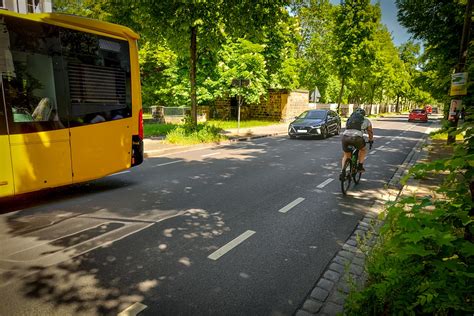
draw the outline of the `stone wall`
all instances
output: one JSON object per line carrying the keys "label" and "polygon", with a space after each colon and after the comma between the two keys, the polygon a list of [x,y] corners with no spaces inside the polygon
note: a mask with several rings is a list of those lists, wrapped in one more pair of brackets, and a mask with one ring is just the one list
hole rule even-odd
{"label": "stone wall", "polygon": [[291,90],[293,91],[288,91],[286,95],[286,99],[283,104],[282,109],[282,113],[281,120],[284,122],[292,121],[294,118],[303,112],[311,108],[309,101],[309,90]]}
{"label": "stone wall", "polygon": [[[253,119],[258,120],[268,120],[288,122],[294,119],[294,117],[311,108],[309,105],[309,91],[304,90],[269,89],[267,95],[260,98],[260,104],[248,104],[244,103],[241,107],[241,120]],[[227,120],[236,118],[237,109],[236,102],[229,99],[220,99],[215,101],[213,106],[210,107],[209,117],[212,118]]]}

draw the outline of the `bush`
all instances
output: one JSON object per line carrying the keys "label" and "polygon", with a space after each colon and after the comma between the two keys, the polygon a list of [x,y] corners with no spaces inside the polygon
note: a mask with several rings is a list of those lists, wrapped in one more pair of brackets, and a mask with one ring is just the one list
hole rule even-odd
{"label": "bush", "polygon": [[205,123],[203,124],[197,124],[197,126],[193,126],[189,119],[187,118],[184,125],[179,126],[168,133],[165,140],[169,143],[175,144],[186,145],[203,143],[218,142],[226,139],[226,137],[219,133],[223,130],[216,127]]}
{"label": "bush", "polygon": [[423,198],[407,197],[389,205],[385,222],[381,229],[379,242],[369,255],[367,261],[368,280],[366,288],[360,292],[352,292],[346,302],[345,313],[349,315],[459,315],[472,314],[474,310],[474,210],[473,196],[474,190],[474,140],[472,123],[468,123],[455,133],[464,133],[464,141],[455,145],[453,155],[449,158],[437,160],[427,164],[420,164],[411,169],[411,175],[423,176],[428,173],[437,173],[441,172],[445,175],[442,183],[437,191],[441,197],[435,198]]}

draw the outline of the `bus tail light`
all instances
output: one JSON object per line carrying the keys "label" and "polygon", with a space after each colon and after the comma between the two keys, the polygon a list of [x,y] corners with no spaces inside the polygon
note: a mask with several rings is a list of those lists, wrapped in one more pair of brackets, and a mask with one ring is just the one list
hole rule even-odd
{"label": "bus tail light", "polygon": [[138,130],[139,136],[143,141],[144,135],[143,118],[143,109],[141,108],[139,112],[138,119],[139,120],[138,125]]}

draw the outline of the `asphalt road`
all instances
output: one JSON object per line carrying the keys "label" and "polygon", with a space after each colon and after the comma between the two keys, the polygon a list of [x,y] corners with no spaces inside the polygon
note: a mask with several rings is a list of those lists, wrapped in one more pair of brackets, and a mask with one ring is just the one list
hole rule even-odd
{"label": "asphalt road", "polygon": [[323,140],[273,137],[209,148],[188,150],[184,152],[148,159],[139,167],[89,183],[43,192],[0,204],[0,315],[74,315],[116,314],[128,308],[143,310],[139,315],[292,315],[318,280],[325,267],[351,233],[416,143],[425,136],[430,124],[407,123],[406,117],[394,117],[374,121],[376,140],[365,165],[367,170],[360,184],[352,188],[348,196],[342,196],[338,179],[341,155],[340,135]]}

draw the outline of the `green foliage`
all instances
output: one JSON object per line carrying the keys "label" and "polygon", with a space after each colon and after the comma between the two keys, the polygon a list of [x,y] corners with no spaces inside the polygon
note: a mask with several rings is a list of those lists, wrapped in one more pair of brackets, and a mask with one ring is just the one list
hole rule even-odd
{"label": "green foliage", "polygon": [[[219,54],[220,60],[218,67],[219,79],[219,83],[210,83],[219,87],[216,93],[218,97],[235,96],[240,96],[244,102],[258,104],[261,96],[266,94],[267,84],[265,63],[265,59],[263,55],[264,45],[256,44],[244,39],[240,39],[234,42],[230,42],[222,46],[222,48]],[[244,79],[250,81],[249,85],[240,87],[232,85],[232,81],[237,78]]]}
{"label": "green foliage", "polygon": [[[411,175],[444,174],[443,182],[437,191],[439,197],[425,197],[421,198],[407,197],[390,204],[387,210],[386,220],[381,230],[379,243],[368,257],[367,268],[369,274],[368,285],[363,291],[351,294],[346,307],[347,314],[352,315],[406,314],[411,315],[462,315],[474,312],[474,204],[470,189],[474,179],[474,166],[473,125],[471,120],[462,126],[461,132],[465,134],[463,142],[455,146],[453,155],[427,164],[419,164],[410,171]],[[472,113],[468,119],[474,119]]]}
{"label": "green foliage", "polygon": [[163,136],[165,135],[176,128],[177,126],[176,124],[172,124],[152,123],[148,123],[144,124],[144,136],[146,137],[159,136]]}
{"label": "green foliage", "polygon": [[396,0],[398,10],[398,18],[400,22],[416,39],[420,39],[424,41],[424,52],[421,66],[423,71],[416,80],[417,86],[428,92],[438,100],[445,103],[449,103],[448,91],[450,84],[450,77],[454,67],[458,60],[462,31],[466,1],[450,1],[424,0],[422,6],[417,0]]}
{"label": "green foliage", "polygon": [[169,132],[166,136],[166,142],[173,144],[186,145],[205,143],[218,142],[222,141],[227,138],[219,132],[223,131],[219,128],[205,123],[201,124],[194,125],[191,118],[187,117],[184,124],[177,127]]}
{"label": "green foliage", "polygon": [[171,50],[160,44],[155,42],[144,41],[140,46],[139,53],[139,58],[141,74],[142,92],[143,107],[149,107],[153,105],[172,106],[179,106],[188,105],[189,95],[189,81],[185,79],[188,77],[187,72],[181,68],[177,56]]}

